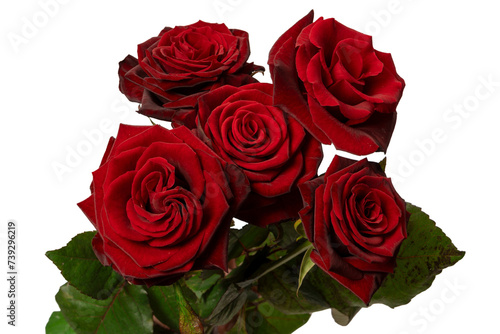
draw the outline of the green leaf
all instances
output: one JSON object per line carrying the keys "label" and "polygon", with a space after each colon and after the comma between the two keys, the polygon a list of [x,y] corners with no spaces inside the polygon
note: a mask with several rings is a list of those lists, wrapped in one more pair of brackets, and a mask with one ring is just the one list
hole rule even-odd
{"label": "green leaf", "polygon": [[311,247],[307,250],[302,259],[301,265],[300,267],[298,280],[297,293],[298,294],[300,287],[301,286],[304,279],[307,274],[315,265],[311,258],[310,259],[310,255],[314,249],[311,243]]}
{"label": "green leaf", "polygon": [[297,293],[299,271],[300,265],[299,259],[296,259],[272,271],[258,280],[258,290],[262,297],[270,302],[280,311],[287,314],[306,314],[330,308],[323,297],[316,293],[311,294],[303,288],[307,287],[309,276],[304,280],[302,289]]}
{"label": "green leaf", "polygon": [[311,243],[306,240],[299,244],[295,243],[294,245],[295,247],[289,251],[286,255],[277,260],[266,263],[260,266],[251,276],[251,277],[242,282],[238,282],[238,286],[244,288],[249,286],[255,282],[262,277],[285,264],[304,252],[311,247]]}
{"label": "green leaf", "polygon": [[104,299],[108,298],[118,285],[123,282],[123,278],[110,267],[104,267],[97,258],[91,246],[92,239],[96,232],[84,232],[76,236],[64,247],[60,249],[52,251],[47,251],[46,256],[60,269],[62,274],[67,281],[81,292],[95,299]]}
{"label": "green leaf", "polygon": [[453,265],[465,256],[465,252],[457,250],[451,241],[435,223],[419,208],[407,202],[407,209],[411,214],[408,226],[408,237],[402,244],[397,256],[397,265],[394,272],[387,277],[380,288],[373,297],[371,303],[381,303],[393,308],[402,305],[409,303],[413,297],[430,287],[435,277],[445,268]]}
{"label": "green leaf", "polygon": [[[185,283],[188,288],[195,294],[198,299],[202,298],[203,294],[207,292],[210,288],[214,286],[221,277],[218,272],[214,271],[210,274],[202,275],[202,271],[197,271],[188,278],[186,278]],[[209,270],[205,272],[210,272]]]}
{"label": "green leaf", "polygon": [[304,227],[301,220],[299,218],[294,224],[294,228],[296,232],[301,236],[299,237],[307,238]]}
{"label": "green leaf", "polygon": [[241,230],[235,229],[231,229],[228,250],[228,259],[238,258],[242,253],[247,252],[262,245],[267,239],[269,234],[269,230],[265,228],[258,227],[253,225],[247,224]]}
{"label": "green leaf", "polygon": [[387,162],[387,157],[383,157],[385,158],[379,162],[379,164],[383,171],[385,171]]}
{"label": "green leaf", "polygon": [[218,304],[222,297],[226,291],[226,284],[217,284],[206,293],[204,295],[197,303],[191,303],[193,308],[200,317],[205,318],[209,318],[213,311]]}
{"label": "green leaf", "polygon": [[217,326],[223,325],[230,321],[241,309],[247,301],[248,293],[245,289],[239,289],[232,283],[227,289],[223,295],[207,321],[209,324]]}
{"label": "green leaf", "polygon": [[231,327],[227,334],[249,334],[246,329],[246,315],[244,307],[240,312],[240,314],[236,320],[236,322],[231,328],[232,322],[228,323],[223,327]]}
{"label": "green leaf", "polygon": [[301,235],[296,231],[295,226],[296,220],[291,220],[293,221],[288,221],[277,224],[273,224],[269,226],[269,230],[274,234],[277,241],[277,245],[281,248],[284,249],[292,246]]}
{"label": "green leaf", "polygon": [[177,303],[179,306],[179,328],[181,334],[203,334],[204,332],[203,326],[200,319],[194,312],[187,301],[185,299],[183,295],[182,290],[177,282],[174,287],[176,294]]}
{"label": "green leaf", "polygon": [[306,278],[306,282],[301,289],[309,296],[313,295],[316,299],[320,297],[315,294],[319,294],[327,303],[332,310],[332,316],[337,323],[344,326],[348,324],[361,308],[366,307],[363,301],[348,289],[343,286],[336,280],[326,273],[319,267],[314,267],[310,272]]}
{"label": "green leaf", "polygon": [[260,279],[258,283],[259,293],[280,311],[286,314],[307,314],[331,308],[336,309],[333,313],[335,315],[334,319],[340,324],[346,324],[365,305],[360,299],[317,266],[313,266],[303,281],[299,291],[298,288],[298,280],[300,268],[299,258],[295,260],[281,267],[276,269]]}
{"label": "green leaf", "polygon": [[153,332],[153,326],[152,313],[145,290],[141,286],[131,285],[125,282],[118,286],[110,297],[104,300],[96,300],[81,293],[75,288],[68,284],[62,286],[56,296],[56,300],[64,317],[72,328],[78,333],[93,333],[97,334],[102,333],[120,333],[129,334],[143,333],[145,334]]}
{"label": "green leaf", "polygon": [[258,334],[290,334],[305,324],[310,319],[310,314],[301,314],[293,315],[285,314],[281,312],[268,302],[263,302],[257,306],[247,307],[245,313],[245,327],[247,333]]}
{"label": "green leaf", "polygon": [[[204,270],[191,273],[191,277],[186,277],[181,286],[184,297],[198,316],[203,319],[209,317],[225,292],[228,284],[225,283],[218,270]],[[173,302],[174,304],[169,307],[169,302],[166,302],[167,309],[159,312],[163,313],[167,313],[163,318],[169,314],[173,314],[168,310],[173,307],[178,307],[175,303],[175,293],[174,295]],[[163,306],[156,303],[151,305],[156,315],[156,308]],[[167,320],[166,324],[172,321]]]}
{"label": "green leaf", "polygon": [[153,330],[153,334],[176,334],[180,333],[178,331],[174,331],[170,329],[166,328],[162,325],[159,324],[155,322],[154,325]]}
{"label": "green leaf", "polygon": [[150,305],[156,318],[162,323],[169,327],[171,330],[179,331],[179,311],[176,296],[175,290],[173,286],[153,286],[146,289],[148,296]]}
{"label": "green leaf", "polygon": [[76,334],[76,333],[71,327],[63,316],[61,312],[59,311],[55,311],[57,312],[53,312],[47,324],[46,323],[45,332],[47,334]]}
{"label": "green leaf", "polygon": [[351,307],[342,311],[341,311],[334,308],[331,309],[331,314],[336,323],[343,326],[347,326],[353,318],[361,308],[362,307]]}

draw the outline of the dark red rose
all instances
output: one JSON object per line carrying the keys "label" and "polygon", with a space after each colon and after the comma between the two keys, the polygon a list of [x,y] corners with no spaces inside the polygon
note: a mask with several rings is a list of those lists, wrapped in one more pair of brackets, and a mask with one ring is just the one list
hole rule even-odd
{"label": "dark red rose", "polygon": [[345,158],[335,157],[325,175],[299,185],[305,207],[299,212],[307,236],[316,249],[310,254],[313,262],[368,304],[372,296],[388,273],[393,272],[395,265],[395,259],[401,243],[407,236],[406,228],[409,217],[404,200],[396,192],[389,178],[387,178],[378,164],[368,162],[366,159],[356,162]]}
{"label": "dark red rose", "polygon": [[256,225],[263,226],[285,220],[298,218],[298,211],[303,207],[297,184],[315,177],[323,156],[321,144],[306,132],[301,124],[272,104],[273,85],[265,83],[258,83],[240,87],[224,86],[205,95],[199,100],[199,112],[197,120],[198,136],[203,139],[225,160],[241,168],[250,182],[252,191],[236,217]]}
{"label": "dark red rose", "polygon": [[129,54],[119,65],[120,91],[126,95],[129,100],[140,103],[139,113],[162,120],[172,121],[193,128],[198,97],[214,88],[227,84],[237,86],[258,81],[251,76],[255,72],[265,69],[247,62],[250,52],[248,34],[242,30],[229,29],[223,24],[214,24],[200,21],[187,26],[167,27],[158,36],[138,45],[138,60]]}
{"label": "dark red rose", "polygon": [[100,168],[94,172],[90,197],[78,204],[98,231],[93,242],[94,251],[103,265],[109,265],[128,280],[135,284],[160,285],[171,284],[188,271],[216,267],[226,270],[228,235],[232,216],[249,191],[248,181],[238,169],[220,159],[216,154],[185,127],[169,130],[159,126],[135,126],[121,125],[116,140],[111,138]]}
{"label": "dark red rose", "polygon": [[281,106],[298,120],[319,140],[325,144],[333,143],[337,149],[360,155],[370,154],[376,151],[386,151],[396,122],[396,107],[402,95],[404,81],[396,72],[391,55],[373,49],[371,37],[351,29],[331,19],[320,18],[314,22],[312,11],[280,37],[271,49],[268,62],[275,87],[274,95],[276,104]]}

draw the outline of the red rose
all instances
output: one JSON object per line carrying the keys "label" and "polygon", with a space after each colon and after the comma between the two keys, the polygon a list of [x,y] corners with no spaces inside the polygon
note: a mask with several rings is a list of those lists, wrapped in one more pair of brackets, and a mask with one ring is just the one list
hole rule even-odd
{"label": "red rose", "polygon": [[333,143],[337,149],[360,155],[370,154],[376,151],[386,151],[396,122],[396,107],[401,97],[405,82],[396,72],[391,55],[373,49],[371,37],[351,29],[331,19],[320,18],[313,23],[312,11],[280,37],[271,49],[268,62],[275,87],[275,104],[281,106],[298,120],[319,140],[325,144]]}
{"label": "red rose", "polygon": [[323,156],[321,144],[309,135],[299,123],[280,109],[274,106],[272,97],[273,85],[264,83],[258,83],[240,87],[224,86],[205,95],[199,100],[199,111],[197,122],[199,137],[204,139],[224,160],[241,168],[250,182],[252,191],[236,217],[260,226],[298,217],[298,212],[302,206],[302,202],[297,184],[315,177]]}
{"label": "red rose", "polygon": [[299,213],[307,236],[315,248],[311,255],[313,262],[368,304],[372,296],[388,273],[392,272],[395,266],[395,260],[400,244],[407,237],[406,228],[409,217],[404,200],[396,192],[390,180],[386,176],[378,164],[368,162],[366,159],[356,162],[345,158],[335,157],[324,175],[299,186],[305,206]]}
{"label": "red rose", "polygon": [[111,138],[100,168],[94,172],[90,198],[78,204],[97,229],[93,244],[94,251],[103,265],[109,265],[128,280],[135,284],[160,285],[172,283],[188,271],[216,267],[226,270],[228,234],[232,216],[249,191],[248,182],[238,169],[217,157],[215,153],[184,127],[168,130],[159,126],[135,126],[121,125],[117,138]]}
{"label": "red rose", "polygon": [[187,26],[167,27],[158,36],[138,45],[138,60],[129,54],[119,65],[120,91],[126,95],[129,100],[141,103],[139,110],[141,114],[163,120],[172,121],[194,128],[195,110],[198,97],[216,87],[226,84],[237,86],[257,82],[251,75],[256,71],[264,71],[263,67],[247,63],[250,52],[248,34],[242,30],[229,29],[223,24],[213,24],[201,21]]}

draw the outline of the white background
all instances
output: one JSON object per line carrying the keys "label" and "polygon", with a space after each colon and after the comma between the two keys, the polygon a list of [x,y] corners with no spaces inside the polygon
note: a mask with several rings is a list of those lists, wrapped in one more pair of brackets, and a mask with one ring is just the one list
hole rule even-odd
{"label": "white background", "polygon": [[[492,333],[498,326],[498,240],[500,233],[498,209],[500,182],[498,165],[500,81],[499,11],[490,0],[436,2],[429,0],[302,1],[238,0],[166,1],[25,0],[13,2],[3,1],[0,9],[1,43],[0,200],[1,244],[0,275],[0,331],[11,333],[42,333],[51,312],[59,309],[53,297],[65,281],[57,269],[44,255],[45,251],[62,247],[76,234],[93,228],[75,204],[88,196],[91,173],[98,166],[108,137],[115,134],[119,123],[148,124],[148,120],[134,112],[136,104],[127,102],[118,91],[117,63],[128,54],[136,55],[136,45],[157,34],[164,26],[187,25],[202,19],[209,22],[224,22],[229,27],[249,31],[252,51],[250,61],[265,66],[269,48],[283,32],[311,9],[315,9],[316,16],[331,17],[352,28],[373,35],[375,49],[392,53],[398,71],[407,84],[398,112],[398,121],[388,153],[388,171],[403,198],[423,208],[467,255],[458,264],[439,275],[431,288],[414,299],[410,304],[394,309],[379,305],[361,311],[347,328],[336,325],[327,311],[315,314],[297,333],[380,333],[399,334],[461,332]],[[10,218],[18,223],[18,327],[7,326],[6,245],[6,224]],[[326,164],[333,158],[333,148],[326,149]],[[67,166],[63,174],[55,172],[54,166]],[[85,134],[94,133],[94,143],[90,143]],[[79,159],[72,156],[78,151],[86,153]],[[271,81],[267,72],[261,80]]]}

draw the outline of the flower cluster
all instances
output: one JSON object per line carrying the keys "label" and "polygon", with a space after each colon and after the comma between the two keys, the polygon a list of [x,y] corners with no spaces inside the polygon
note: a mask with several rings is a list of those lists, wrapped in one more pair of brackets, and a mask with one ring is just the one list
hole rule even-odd
{"label": "flower cluster", "polygon": [[[253,76],[265,68],[249,62],[250,44],[247,32],[201,21],[190,25],[164,28],[159,35],[138,45],[137,56],[128,55],[119,64],[119,89],[130,101],[139,103],[137,112],[151,118],[171,122],[169,127],[121,125],[116,138],[111,138],[99,168],[93,174],[90,197],[78,204],[95,228],[91,243],[100,266],[94,275],[102,275],[102,268],[111,267],[115,275],[134,286],[145,286],[157,324],[173,332],[202,333],[195,328],[206,326],[221,333],[245,327],[245,310],[258,310],[262,302],[271,305],[296,329],[315,311],[330,307],[339,323],[347,323],[361,307],[368,307],[373,301],[395,306],[409,302],[404,297],[391,295],[391,284],[411,297],[422,291],[440,270],[453,263],[426,262],[426,239],[433,232],[442,253],[457,254],[456,261],[463,256],[419,210],[401,198],[380,163],[334,156],[325,174],[318,175],[324,149],[331,148],[359,156],[387,150],[396,123],[396,110],[406,82],[397,74],[391,55],[374,49],[371,37],[351,29],[332,19],[314,19],[312,11],[279,37],[269,52],[268,62],[272,83],[261,83]],[[72,278],[82,272],[68,273],[68,263],[58,263],[55,254],[50,254],[71,283],[81,292],[98,299],[90,286]],[[172,297],[180,311],[174,323],[161,305]],[[79,328],[66,304],[60,302],[63,313],[72,328]],[[398,255],[408,237],[405,259],[414,259],[399,269]],[[232,228],[235,217],[247,223],[243,229]],[[411,287],[407,276],[418,272],[416,287]],[[275,291],[291,298],[286,302],[274,300]],[[150,287],[171,287],[174,283],[175,291],[155,290]],[[411,222],[415,231],[424,226],[426,230],[409,234]],[[292,283],[282,280],[289,273],[295,278]],[[105,278],[102,286],[109,287],[111,278]],[[298,263],[293,259],[304,253],[302,261]],[[299,294],[303,282],[307,293]],[[286,321],[276,325],[287,326]]]}
{"label": "flower cluster", "polygon": [[192,270],[218,268],[227,270],[227,247],[230,224],[233,217],[261,227],[301,218],[308,238],[315,248],[310,259],[367,303],[387,273],[393,271],[398,247],[405,238],[408,218],[405,205],[382,170],[373,163],[351,161],[336,157],[325,175],[318,177],[318,169],[323,157],[321,143],[335,145],[336,149],[355,154],[367,154],[386,149],[395,125],[396,110],[404,85],[389,54],[374,50],[370,37],[348,28],[332,19],[313,20],[312,11],[282,35],[271,49],[268,62],[274,84],[260,83],[251,75],[264,68],[247,62],[250,51],[247,32],[200,21],[192,25],[163,29],[161,33],[138,46],[138,59],[128,55],[119,65],[120,90],[132,101],[140,102],[139,113],[158,119],[171,121],[176,129],[169,130],[160,126],[140,127],[122,125],[116,139],[112,139],[100,168],[95,172],[91,197],[79,204],[98,231],[92,245],[102,264],[111,266],[132,283],[151,285],[170,284]]}

